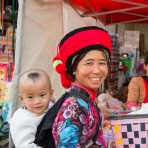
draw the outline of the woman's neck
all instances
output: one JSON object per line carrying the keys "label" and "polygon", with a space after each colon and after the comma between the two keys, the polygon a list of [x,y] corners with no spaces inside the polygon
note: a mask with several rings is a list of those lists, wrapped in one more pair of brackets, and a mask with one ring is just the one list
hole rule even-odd
{"label": "woman's neck", "polygon": [[94,102],[96,102],[96,100],[97,92],[91,89],[86,87],[82,84],[77,81],[73,83],[73,86],[76,86],[83,89],[84,90],[90,95],[90,99]]}

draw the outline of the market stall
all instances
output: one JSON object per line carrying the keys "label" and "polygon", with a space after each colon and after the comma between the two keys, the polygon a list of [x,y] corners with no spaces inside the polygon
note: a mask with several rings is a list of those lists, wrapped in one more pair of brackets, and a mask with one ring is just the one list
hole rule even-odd
{"label": "market stall", "polygon": [[[143,23],[147,23],[148,21],[148,2],[143,0],[102,0],[66,0],[66,2],[70,4],[77,12],[80,16],[85,17],[86,17],[90,16],[100,20],[106,25],[110,25],[122,23],[136,23],[134,22]],[[98,4],[99,2],[99,6]]]}
{"label": "market stall", "polygon": [[2,0],[0,2],[1,9],[0,18],[0,147],[7,145],[8,145],[8,135],[9,131],[8,124],[8,115],[10,110],[9,105],[8,89],[9,89],[12,79],[13,75],[14,67],[15,40],[16,32],[15,34],[16,25],[17,13],[17,9],[18,5],[17,2],[5,0],[6,1]]}
{"label": "market stall", "polygon": [[[58,79],[53,71],[51,61],[52,58],[56,51],[52,49],[56,47],[57,42],[61,37],[66,32],[75,27],[79,26],[84,25],[82,20],[86,19],[91,17],[91,23],[85,22],[85,25],[98,25],[98,22],[105,28],[108,30],[111,28],[107,25],[114,25],[114,33],[112,34],[114,47],[113,45],[114,50],[115,48],[112,58],[112,81],[110,82],[116,89],[118,86],[118,75],[122,74],[126,71],[119,71],[122,73],[118,73],[119,67],[117,67],[119,63],[120,57],[119,58],[120,50],[119,45],[121,45],[121,41],[124,43],[124,40],[120,40],[120,33],[122,26],[116,24],[137,22],[140,23],[147,23],[148,17],[148,2],[143,0],[136,0],[132,1],[122,0],[87,0],[64,0],[66,1],[58,0],[37,0],[39,1],[31,0],[20,0],[19,7],[18,21],[16,42],[15,59],[15,65],[13,81],[10,92],[12,103],[12,108],[11,113],[13,113],[19,105],[19,102],[17,98],[17,85],[18,75],[22,72],[30,68],[39,68],[41,67],[49,73],[52,77],[55,93],[62,93],[63,90],[60,87],[58,83]],[[127,63],[122,66],[129,66],[127,60],[122,63]],[[72,13],[68,13],[70,9]],[[126,26],[122,31],[126,29]],[[41,61],[38,60],[41,59]]]}

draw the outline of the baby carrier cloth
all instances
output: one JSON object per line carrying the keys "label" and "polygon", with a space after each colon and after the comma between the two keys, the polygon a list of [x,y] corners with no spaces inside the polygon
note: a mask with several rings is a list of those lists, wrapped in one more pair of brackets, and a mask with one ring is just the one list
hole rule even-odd
{"label": "baby carrier cloth", "polygon": [[[98,111],[99,114],[100,112],[100,111],[97,107],[89,98],[89,94],[83,90],[78,90],[74,88],[73,88],[69,91],[64,93],[60,99],[54,104],[52,108],[51,107],[43,118],[37,129],[37,133],[36,134],[34,143],[35,143],[40,146],[44,148],[56,148],[54,140],[52,133],[52,126],[53,124],[59,109],[64,101],[71,96],[76,97],[77,99],[77,97],[81,98],[87,102],[91,103]],[[95,141],[101,124],[101,119],[100,119],[99,123],[98,123],[96,131],[96,135],[94,136],[93,141]],[[102,117],[99,115],[100,118]]]}

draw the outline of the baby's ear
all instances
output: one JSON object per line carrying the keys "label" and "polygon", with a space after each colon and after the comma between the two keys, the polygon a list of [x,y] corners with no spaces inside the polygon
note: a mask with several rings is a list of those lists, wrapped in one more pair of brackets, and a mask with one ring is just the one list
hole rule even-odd
{"label": "baby's ear", "polygon": [[22,94],[19,94],[18,97],[21,102],[23,99],[24,98],[20,95]]}
{"label": "baby's ear", "polygon": [[51,87],[50,92],[50,96],[53,96],[54,91]]}

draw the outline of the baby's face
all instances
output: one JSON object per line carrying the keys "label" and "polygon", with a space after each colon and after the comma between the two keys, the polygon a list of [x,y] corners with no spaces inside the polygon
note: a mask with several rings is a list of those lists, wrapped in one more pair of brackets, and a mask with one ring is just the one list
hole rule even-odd
{"label": "baby's face", "polygon": [[40,115],[45,112],[48,108],[49,103],[50,99],[52,96],[52,90],[53,89],[49,88],[49,86],[48,82],[45,77],[41,78],[35,81],[28,81],[25,83],[20,85],[21,99],[23,104],[27,109],[28,110],[31,112],[36,113],[34,114]]}

